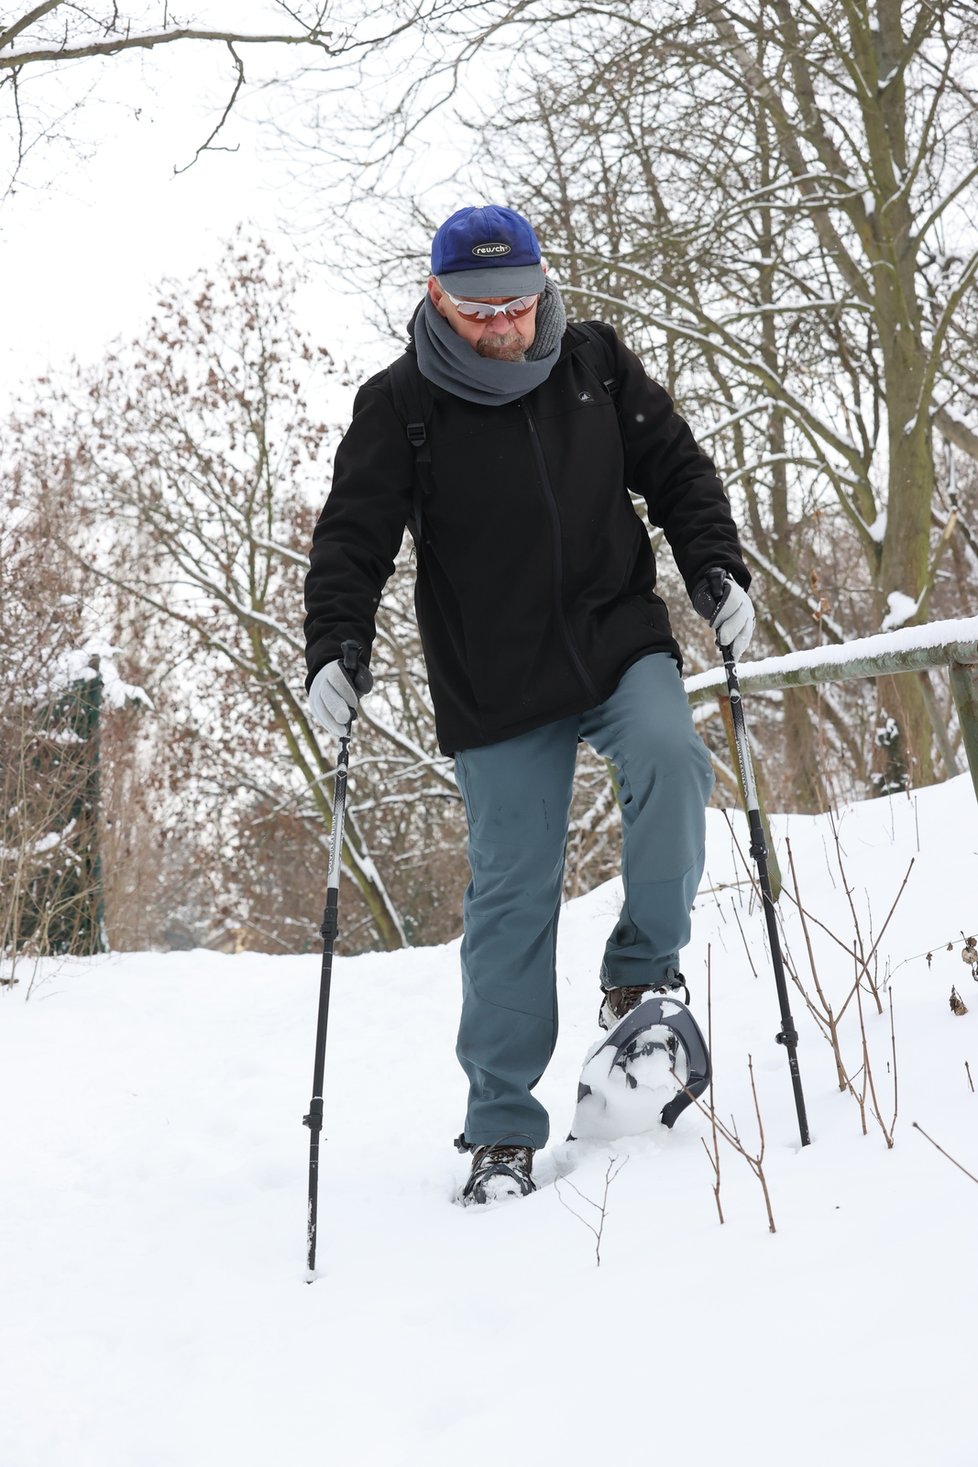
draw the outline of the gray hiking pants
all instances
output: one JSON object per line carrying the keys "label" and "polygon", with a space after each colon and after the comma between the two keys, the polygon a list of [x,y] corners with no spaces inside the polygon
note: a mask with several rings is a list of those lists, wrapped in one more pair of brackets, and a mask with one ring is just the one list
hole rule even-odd
{"label": "gray hiking pants", "polygon": [[546,1145],[550,1126],[544,1106],[531,1094],[553,1053],[557,1035],[555,950],[569,812],[578,739],[583,739],[616,767],[622,816],[624,905],[605,946],[603,986],[652,983],[678,967],[678,952],[690,939],[690,911],[704,865],[705,808],[713,783],[709,757],[696,732],[676,662],[666,654],[651,654],[629,668],[613,694],[600,706],[499,743],[456,753],[454,768],[468,818],[471,879],[464,901],[464,933],[461,950],[463,997],[457,1054],[470,1083],[464,1138],[475,1146],[505,1139],[537,1148]]}

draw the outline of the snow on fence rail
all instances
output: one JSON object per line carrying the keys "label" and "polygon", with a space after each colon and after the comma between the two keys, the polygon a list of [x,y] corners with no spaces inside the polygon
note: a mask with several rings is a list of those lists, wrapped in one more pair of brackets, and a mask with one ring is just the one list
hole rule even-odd
{"label": "snow on fence rail", "polygon": [[[922,671],[932,667],[947,666],[973,783],[978,797],[978,617],[943,621],[881,634],[835,646],[823,647],[743,664],[737,670],[742,691],[761,691]],[[686,679],[685,686],[691,704],[725,698],[726,678],[722,667]]]}

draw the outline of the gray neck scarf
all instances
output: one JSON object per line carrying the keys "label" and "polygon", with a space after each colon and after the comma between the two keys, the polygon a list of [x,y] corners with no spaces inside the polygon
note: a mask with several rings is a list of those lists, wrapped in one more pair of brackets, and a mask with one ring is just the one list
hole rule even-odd
{"label": "gray neck scarf", "polygon": [[524,362],[511,362],[482,357],[459,336],[426,296],[414,320],[414,338],[420,372],[433,384],[467,400],[486,405],[501,405],[517,400],[546,381],[557,359],[566,325],[566,316],[559,290],[549,278],[537,308],[535,337]]}

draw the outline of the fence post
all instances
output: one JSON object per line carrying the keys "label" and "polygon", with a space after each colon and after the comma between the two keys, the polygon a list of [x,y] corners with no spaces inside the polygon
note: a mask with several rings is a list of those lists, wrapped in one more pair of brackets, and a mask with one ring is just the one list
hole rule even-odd
{"label": "fence post", "polygon": [[951,690],[958,714],[963,742],[976,795],[978,797],[978,665],[950,660],[948,664]]}

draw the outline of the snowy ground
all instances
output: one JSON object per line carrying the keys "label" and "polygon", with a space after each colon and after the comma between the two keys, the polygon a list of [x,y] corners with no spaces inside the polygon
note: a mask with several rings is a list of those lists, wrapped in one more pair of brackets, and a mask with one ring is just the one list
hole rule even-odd
{"label": "snowy ground", "polygon": [[[894,1149],[870,1114],[865,1137],[856,1100],[838,1091],[831,1051],[792,990],[814,1144],[800,1148],[763,928],[724,816],[711,812],[708,872],[684,966],[705,1024],[707,946],[711,949],[717,1110],[753,1145],[756,1135],[746,1058],[752,1053],[767,1146],[764,1162],[777,1233],[770,1234],[761,1188],[741,1156],[721,1151],[722,1227],[716,1213],[704,1118],[688,1111],[673,1130],[570,1154],[564,1146],[581,1058],[595,1036],[595,974],[618,894],[613,883],[566,907],[559,946],[562,1038],[540,1092],[551,1110],[556,1144],[537,1163],[541,1183],[574,1164],[572,1173],[528,1199],[481,1212],[450,1205],[466,1166],[449,1145],[462,1124],[463,1086],[452,1053],[457,1010],[457,946],[337,961],[328,1052],[318,1280],[303,1282],[307,1130],[319,959],[138,954],[49,966],[23,1003],[30,973],[0,999],[0,1197],[0,1467],[237,1467],[306,1462],[341,1467],[483,1467],[522,1459],[570,1467],[616,1462],[975,1467],[978,1423],[974,1392],[978,1187],[911,1126],[914,1121],[978,1177],[978,1059],[978,990],[959,951],[978,926],[978,819],[967,776],[928,792],[844,811],[837,825],[865,948],[875,941],[912,859],[913,871],[880,946],[878,972],[893,991],[899,1087]],[[837,1006],[851,985],[853,926],[828,820],[792,817],[774,822],[783,868],[789,836],[805,907],[840,938],[811,928],[820,980]],[[889,1021],[866,997],[866,1030],[881,1113],[888,1126],[894,1113]],[[568,1208],[595,1217],[611,1157],[628,1159],[609,1189],[599,1268],[593,1234]],[[861,1039],[854,1003],[841,1025],[847,1063],[859,1069]],[[807,974],[804,940],[788,899],[782,901],[790,954]],[[957,1019],[947,1005],[953,982],[973,1011]]]}

